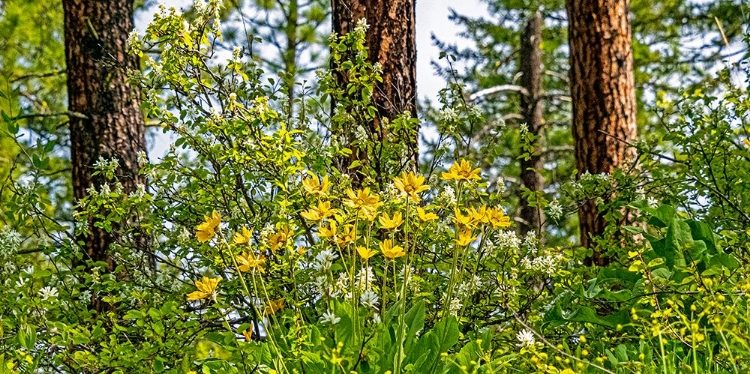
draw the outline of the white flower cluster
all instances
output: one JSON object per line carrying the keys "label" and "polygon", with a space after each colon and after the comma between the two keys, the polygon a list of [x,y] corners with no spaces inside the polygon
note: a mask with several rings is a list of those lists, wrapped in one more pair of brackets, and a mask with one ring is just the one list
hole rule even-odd
{"label": "white flower cluster", "polygon": [[533,231],[529,231],[524,238],[523,242],[523,246],[529,253],[533,255],[537,253],[538,249],[538,243],[539,245],[538,239]]}
{"label": "white flower cluster", "polygon": [[445,186],[445,188],[441,192],[437,199],[439,203],[444,203],[451,206],[456,204],[456,199],[455,190],[450,186]]}
{"label": "white flower cluster", "polygon": [[135,29],[129,33],[126,44],[126,50],[128,54],[139,54],[141,47],[141,41],[138,33]]}
{"label": "white flower cluster", "polygon": [[520,248],[521,244],[521,239],[516,235],[515,231],[509,230],[505,230],[498,232],[497,238],[494,244],[500,250],[516,250]]}
{"label": "white flower cluster", "polygon": [[558,220],[562,217],[563,213],[563,209],[558,200],[556,199],[555,199],[549,204],[547,214],[549,218],[556,221]]}
{"label": "white flower cluster", "polygon": [[453,108],[447,107],[445,108],[444,108],[439,111],[440,117],[441,120],[445,122],[454,122],[458,120],[458,114]]}
{"label": "white flower cluster", "polygon": [[331,267],[334,261],[337,259],[338,255],[334,251],[330,249],[326,249],[318,253],[313,260],[311,265],[314,269],[319,272],[327,272]]}
{"label": "white flower cluster", "polygon": [[556,255],[547,255],[537,256],[533,258],[528,257],[524,257],[521,261],[521,267],[526,270],[546,274],[550,274],[554,273],[557,269],[558,263],[562,261],[562,257],[561,253]]}
{"label": "white flower cluster", "polygon": [[22,240],[21,235],[17,232],[5,226],[0,231],[0,259],[4,260],[8,259],[15,254],[19,250]]}
{"label": "white flower cluster", "polygon": [[358,33],[365,34],[369,26],[366,19],[362,18],[357,21],[354,31]]}
{"label": "white flower cluster", "polygon": [[519,128],[521,138],[524,138],[528,132],[528,127],[526,123],[522,123]]}
{"label": "white flower cluster", "polygon": [[470,295],[475,293],[480,290],[483,284],[481,279],[478,275],[473,275],[472,279],[463,282],[457,287],[458,294],[463,295]]}
{"label": "white flower cluster", "polygon": [[462,308],[464,306],[463,305],[459,298],[453,298],[450,302],[448,310],[451,316],[458,316],[458,314]]}

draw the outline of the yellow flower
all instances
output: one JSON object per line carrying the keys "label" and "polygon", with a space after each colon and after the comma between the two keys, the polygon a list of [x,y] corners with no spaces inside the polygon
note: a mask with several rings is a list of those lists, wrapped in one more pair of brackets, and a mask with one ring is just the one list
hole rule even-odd
{"label": "yellow flower", "polygon": [[221,222],[221,215],[214,210],[210,216],[204,216],[204,222],[196,226],[196,237],[202,244],[212,239],[215,235],[215,231]]}
{"label": "yellow flower", "polygon": [[475,226],[475,221],[474,216],[470,213],[464,216],[458,208],[454,208],[454,213],[453,222],[460,227],[467,228],[471,228]]}
{"label": "yellow flower", "polygon": [[267,306],[266,307],[265,312],[267,315],[271,315],[284,308],[284,299],[282,298],[275,301],[269,301],[269,305]]}
{"label": "yellow flower", "polygon": [[235,233],[234,238],[234,243],[239,245],[248,243],[251,241],[252,237],[252,230],[248,230],[247,228],[243,226],[240,232]]}
{"label": "yellow flower", "polygon": [[380,196],[371,193],[369,188],[366,188],[355,191],[351,189],[347,189],[346,192],[348,198],[343,200],[343,204],[351,208],[356,208],[366,212],[369,215],[373,215],[382,204],[379,201]]}
{"label": "yellow flower", "polygon": [[265,272],[264,271],[263,266],[266,262],[265,256],[261,255],[256,255],[251,252],[239,255],[235,259],[239,265],[238,269],[242,272],[247,272],[251,270],[256,270],[261,273]]}
{"label": "yellow flower", "polygon": [[424,184],[425,178],[412,172],[402,172],[401,177],[394,178],[394,186],[400,191],[403,196],[411,197],[417,203],[421,201],[421,200],[418,194],[429,189],[429,187]]}
{"label": "yellow flower", "polygon": [[270,235],[268,239],[270,247],[271,247],[271,251],[275,254],[277,250],[287,243],[292,233],[288,226],[284,225],[276,232]]}
{"label": "yellow flower", "polygon": [[222,278],[210,278],[203,275],[202,280],[195,281],[195,284],[199,291],[195,291],[187,295],[187,299],[192,301],[195,300],[200,300],[209,297],[214,296],[216,291],[217,285]]}
{"label": "yellow flower", "polygon": [[380,224],[382,229],[391,230],[389,229],[394,229],[398,227],[404,223],[403,217],[400,212],[394,212],[392,220],[387,213],[383,213],[383,214],[379,219]]}
{"label": "yellow flower", "polygon": [[746,138],[747,139],[743,139],[743,141],[749,148],[750,146],[750,140]]}
{"label": "yellow flower", "polygon": [[468,212],[474,221],[478,223],[489,223],[490,216],[486,205],[483,205],[477,208],[470,208]]}
{"label": "yellow flower", "polygon": [[472,233],[471,229],[465,229],[467,230],[463,230],[459,231],[458,239],[455,240],[455,243],[460,246],[466,246],[470,244],[472,242],[477,239],[477,236],[473,236]]}
{"label": "yellow flower", "polygon": [[251,342],[252,340],[252,329],[248,328],[242,332],[242,334],[244,337],[246,342]]}
{"label": "yellow flower", "polygon": [[312,207],[306,211],[301,213],[301,216],[306,219],[313,221],[319,221],[335,214],[337,209],[331,209],[331,202],[319,202],[317,207]]}
{"label": "yellow flower", "polygon": [[428,221],[434,220],[440,218],[435,214],[430,212],[426,212],[423,208],[419,207],[417,207],[417,212],[420,220],[427,222]]}
{"label": "yellow flower", "polygon": [[510,218],[507,216],[505,216],[503,210],[498,208],[492,208],[487,211],[489,222],[494,228],[506,228],[510,227]]}
{"label": "yellow flower", "polygon": [[310,173],[310,178],[306,178],[302,180],[303,187],[308,194],[315,195],[322,197],[326,197],[328,195],[328,191],[330,187],[328,176],[324,176],[322,181],[315,175]]}
{"label": "yellow flower", "polygon": [[377,251],[372,250],[362,246],[358,246],[357,249],[358,254],[365,260],[369,260],[372,257],[377,254]]}
{"label": "yellow flower", "polygon": [[442,173],[441,180],[454,180],[458,181],[465,180],[481,180],[479,174],[481,170],[478,168],[472,170],[471,164],[467,160],[463,159],[458,162],[454,163],[447,172]]}
{"label": "yellow flower", "polygon": [[342,230],[337,236],[335,240],[336,243],[342,246],[345,246],[352,242],[356,241],[356,229],[354,225],[345,225]]}
{"label": "yellow flower", "polygon": [[337,233],[337,225],[335,221],[331,221],[329,222],[329,226],[328,228],[324,227],[319,227],[318,232],[318,236],[322,238],[335,238],[335,237]]}
{"label": "yellow flower", "polygon": [[405,255],[405,251],[403,247],[397,245],[393,246],[391,239],[387,239],[379,244],[380,249],[384,256],[389,259],[394,259]]}

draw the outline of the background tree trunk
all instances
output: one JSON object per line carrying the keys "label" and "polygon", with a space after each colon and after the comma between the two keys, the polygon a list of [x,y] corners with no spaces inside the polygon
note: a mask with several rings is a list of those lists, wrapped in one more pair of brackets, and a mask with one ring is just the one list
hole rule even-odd
{"label": "background tree trunk", "polygon": [[[379,110],[376,119],[370,125],[373,131],[383,140],[388,130],[381,125],[384,118],[392,119],[407,111],[416,118],[417,101],[416,82],[415,4],[415,0],[332,0],[332,9],[333,31],[339,35],[343,35],[353,30],[358,20],[365,19],[369,26],[366,36],[366,45],[369,50],[369,59],[371,63],[379,63],[382,67],[383,82],[375,85],[372,97],[373,104]],[[401,139],[408,147],[410,159],[415,167],[418,156],[417,137]]]}
{"label": "background tree trunk", "polygon": [[[126,42],[128,35],[133,29],[133,0],[63,0],[69,110],[82,114],[86,118],[70,117],[71,150],[74,198],[79,200],[87,196],[87,189],[92,186],[98,189],[107,182],[102,175],[93,176],[93,165],[99,158],[119,160],[117,175],[126,193],[134,191],[137,185],[145,181],[139,176],[138,153],[145,150],[145,123],[140,108],[140,88],[126,83],[126,69],[139,69],[138,57],[126,54]],[[111,234],[94,227],[90,221],[91,235],[80,239],[85,241],[85,254],[82,262],[89,260],[106,262],[108,271],[113,271],[115,266],[113,259],[109,252],[109,245],[117,240],[115,227]]]}
{"label": "background tree trunk", "polygon": [[[536,12],[529,19],[521,37],[520,62],[521,75],[521,84],[527,91],[529,95],[521,95],[521,108],[529,133],[539,137],[536,141],[535,150],[528,160],[521,159],[521,174],[522,186],[527,188],[533,192],[542,191],[544,187],[544,180],[539,171],[543,168],[544,162],[541,151],[543,128],[543,108],[541,100],[541,50],[540,45],[542,38],[542,17],[540,12]],[[519,226],[520,233],[524,235],[530,231],[540,232],[543,219],[543,211],[538,207],[530,207],[528,199],[520,198],[520,215],[521,222]]]}
{"label": "background tree trunk", "polygon": [[[637,135],[636,120],[636,106],[631,43],[631,31],[628,0],[567,0],[569,23],[570,69],[571,93],[573,105],[573,128],[578,176],[586,172],[593,174],[610,173],[613,169],[624,166],[634,158],[634,151],[625,143],[635,140]],[[587,247],[593,247],[592,236],[603,234],[606,224],[593,201],[588,201],[579,208],[581,244]],[[605,265],[608,261],[599,250],[595,249],[592,256],[586,260],[588,264]]]}

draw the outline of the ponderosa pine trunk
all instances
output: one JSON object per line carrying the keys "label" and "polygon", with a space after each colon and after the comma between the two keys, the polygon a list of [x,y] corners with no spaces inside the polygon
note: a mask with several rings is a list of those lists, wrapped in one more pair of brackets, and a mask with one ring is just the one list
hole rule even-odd
{"label": "ponderosa pine trunk", "polygon": [[[368,57],[371,63],[379,63],[382,67],[382,82],[375,85],[372,96],[372,101],[378,112],[374,121],[368,124],[373,132],[379,135],[381,142],[389,130],[383,126],[383,118],[391,120],[407,111],[416,118],[417,101],[416,82],[415,6],[415,0],[332,0],[332,19],[334,32],[341,36],[354,30],[358,20],[365,19],[369,27],[366,34],[366,46],[369,51]],[[417,154],[417,138],[414,136],[407,139],[398,139],[407,145],[412,166],[416,168]]]}
{"label": "ponderosa pine trunk", "polygon": [[[92,186],[98,190],[107,182],[102,175],[93,176],[94,165],[98,159],[117,159],[119,166],[116,173],[125,193],[133,192],[144,180],[139,175],[138,154],[145,150],[145,123],[140,107],[141,93],[139,87],[126,83],[126,70],[139,68],[139,57],[125,53],[128,35],[133,29],[133,0],[63,0],[69,111],[79,114],[70,118],[71,152],[74,196],[77,201],[88,195],[87,189]],[[114,272],[115,264],[109,250],[109,245],[118,240],[116,226],[111,233],[96,227],[89,221],[91,235],[78,239],[84,241],[84,258],[80,261],[73,261],[77,265],[84,265],[87,260],[105,262],[108,270]]]}
{"label": "ponderosa pine trunk", "polygon": [[[543,108],[541,100],[541,50],[540,46],[542,37],[542,17],[540,12],[536,12],[528,20],[521,38],[520,60],[521,78],[521,86],[525,88],[527,92],[521,95],[521,110],[529,132],[538,137],[535,146],[535,150],[528,159],[521,159],[521,176],[522,186],[533,192],[542,191],[544,187],[544,181],[540,172],[544,164],[541,147],[543,132]],[[538,207],[530,206],[528,199],[520,198],[520,217],[519,231],[523,235],[531,231],[540,232],[543,219],[543,211]]]}
{"label": "ponderosa pine trunk", "polygon": [[[593,174],[610,173],[616,168],[625,166],[634,159],[634,150],[626,144],[634,141],[637,135],[636,118],[636,107],[630,25],[628,0],[566,0],[569,20],[570,70],[571,95],[573,104],[573,129],[578,177],[587,172]],[[605,232],[606,223],[593,201],[587,201],[579,209],[581,245],[591,248],[595,246],[592,238]],[[606,265],[609,261],[598,248],[594,248],[593,254],[585,261],[589,265]]]}

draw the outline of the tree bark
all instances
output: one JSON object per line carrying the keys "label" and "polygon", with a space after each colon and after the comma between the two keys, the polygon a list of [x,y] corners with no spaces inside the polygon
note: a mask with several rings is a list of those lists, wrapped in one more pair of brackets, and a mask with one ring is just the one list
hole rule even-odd
{"label": "tree bark", "polygon": [[[92,186],[98,189],[108,181],[101,175],[93,176],[93,166],[99,158],[117,159],[119,165],[116,174],[126,193],[134,191],[144,180],[139,174],[138,153],[145,150],[145,123],[140,107],[141,92],[138,86],[126,84],[126,73],[128,69],[139,69],[138,57],[126,53],[126,43],[128,35],[133,29],[133,0],[63,0],[69,111],[84,115],[70,118],[71,152],[74,196],[77,201],[88,195],[87,189]],[[89,222],[91,233],[88,237],[78,239],[84,241],[84,258],[80,261],[74,261],[74,265],[85,265],[86,260],[106,262],[108,271],[114,271],[115,263],[108,247],[118,239],[116,226],[110,233],[95,227]]]}
{"label": "tree bark", "polygon": [[[355,27],[358,20],[365,19],[369,26],[366,35],[366,45],[369,51],[369,61],[374,64],[379,63],[382,67],[382,75],[383,82],[376,85],[373,90],[372,101],[378,112],[376,118],[369,126],[383,140],[388,130],[382,126],[384,118],[390,120],[407,111],[416,118],[417,101],[416,82],[415,4],[415,0],[332,0],[332,19],[334,32],[341,35],[351,32]],[[409,158],[415,168],[417,160],[417,136],[407,139],[399,139],[408,145]]]}
{"label": "tree bark", "polygon": [[[573,128],[578,176],[587,172],[592,174],[609,173],[633,160],[636,152],[625,143],[635,140],[637,135],[635,94],[629,13],[629,0],[566,0],[569,20],[570,68],[571,93],[573,105]],[[588,201],[579,208],[579,215],[582,246],[594,247],[592,238],[603,233],[606,223],[593,201]],[[606,265],[609,261],[599,249],[594,248],[593,254],[585,261],[590,265]]]}
{"label": "tree bark", "polygon": [[[521,38],[520,60],[521,78],[521,86],[525,88],[528,94],[521,94],[521,108],[529,133],[539,138],[535,141],[535,148],[528,160],[521,158],[521,174],[522,186],[533,192],[542,191],[544,187],[544,180],[539,171],[543,169],[544,161],[542,155],[543,117],[543,108],[541,100],[541,50],[540,45],[542,38],[542,17],[540,12],[536,12],[528,21]],[[523,235],[531,231],[540,232],[543,219],[543,211],[538,207],[530,206],[528,199],[520,198],[521,205],[519,217],[521,221],[519,231]]]}

